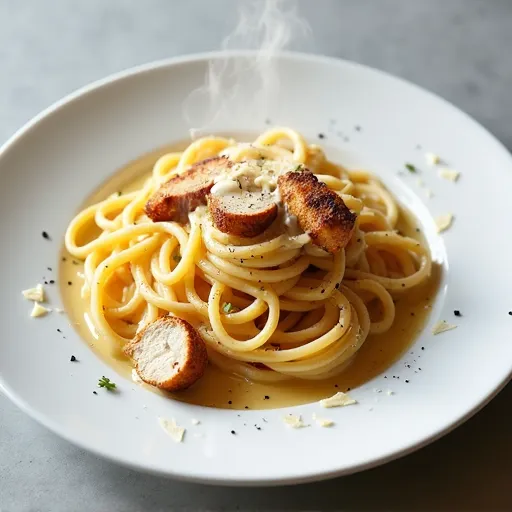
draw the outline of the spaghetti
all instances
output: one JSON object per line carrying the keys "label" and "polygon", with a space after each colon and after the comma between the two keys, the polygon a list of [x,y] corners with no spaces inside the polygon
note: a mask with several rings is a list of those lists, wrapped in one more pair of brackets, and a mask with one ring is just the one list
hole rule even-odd
{"label": "spaghetti", "polygon": [[[338,374],[348,365],[370,333],[383,333],[392,326],[395,315],[394,298],[427,280],[431,270],[431,260],[427,247],[419,241],[402,235],[395,230],[400,214],[396,201],[377,179],[363,171],[349,171],[327,160],[321,148],[307,143],[299,133],[285,127],[264,132],[251,144],[238,144],[230,138],[206,137],[191,143],[184,151],[166,154],[157,161],[150,177],[140,190],[122,195],[114,195],[80,212],[69,225],[65,240],[67,250],[75,257],[84,260],[83,300],[88,301],[92,324],[99,338],[117,350],[133,338],[141,328],[165,314],[172,314],[188,320],[197,330],[207,345],[210,361],[225,370],[252,380],[270,382],[293,378],[322,379]],[[339,195],[357,217],[355,230],[347,247],[333,255],[312,244],[310,237],[299,230],[284,208],[280,208],[277,219],[263,234],[249,240],[222,233],[216,228],[206,208],[201,206],[191,213],[187,224],[151,221],[143,211],[147,200],[162,184],[199,161],[221,154],[236,162],[264,160],[274,169],[302,164]],[[261,179],[261,186],[273,188],[273,184]]]}

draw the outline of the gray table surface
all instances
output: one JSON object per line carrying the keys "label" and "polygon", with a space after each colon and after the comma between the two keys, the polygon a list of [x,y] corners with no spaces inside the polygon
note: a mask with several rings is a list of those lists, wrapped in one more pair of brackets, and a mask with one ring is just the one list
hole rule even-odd
{"label": "gray table surface", "polygon": [[[20,412],[5,397],[0,396],[0,511],[80,511],[249,510],[512,510],[512,415],[509,408],[512,392],[510,384],[491,404],[455,432],[410,456],[365,473],[326,482],[285,488],[259,489],[235,489],[186,484],[137,473],[104,461],[63,441]],[[216,49],[234,21],[237,1],[221,0],[0,0],[0,143],[43,108],[82,85],[126,67],[174,55]],[[351,59],[400,75],[434,91],[472,115],[512,149],[512,0],[303,0],[299,6],[314,30],[314,52]]]}

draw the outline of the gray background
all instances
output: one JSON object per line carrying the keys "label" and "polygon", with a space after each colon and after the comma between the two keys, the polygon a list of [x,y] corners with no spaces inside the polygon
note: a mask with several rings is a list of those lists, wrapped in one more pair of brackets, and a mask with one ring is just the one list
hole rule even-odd
{"label": "gray background", "polygon": [[[368,472],[336,480],[290,488],[258,489],[232,489],[186,484],[136,473],[92,456],[50,434],[0,395],[0,511],[153,511],[178,509],[225,510],[323,510],[512,510],[512,388],[511,384],[484,410],[452,434],[413,455]],[[82,85],[126,67],[174,55],[216,49],[234,21],[236,1],[225,0],[0,0],[0,143],[43,108]],[[313,26],[315,52],[359,61],[401,76],[434,91],[474,116],[512,149],[512,0],[305,0],[300,2],[302,12]]]}

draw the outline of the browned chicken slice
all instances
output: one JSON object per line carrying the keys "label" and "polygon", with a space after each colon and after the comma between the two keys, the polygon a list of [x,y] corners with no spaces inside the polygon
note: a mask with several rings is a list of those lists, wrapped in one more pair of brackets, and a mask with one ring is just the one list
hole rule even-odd
{"label": "browned chicken slice", "polygon": [[278,178],[278,186],[281,197],[291,213],[297,217],[299,224],[304,231],[309,234],[314,244],[333,254],[338,252],[347,245],[352,235],[355,225],[356,215],[351,212],[340,197],[325,184],[319,181],[314,174],[308,171],[302,172],[288,172]]}
{"label": "browned chicken slice", "polygon": [[186,223],[188,213],[194,210],[199,206],[206,204],[206,198],[214,184],[214,178],[233,165],[226,157],[215,157],[197,163],[183,173],[172,178],[161,186],[148,200],[145,207],[145,212],[154,222],[171,221]]}
{"label": "browned chicken slice", "polygon": [[230,194],[219,196],[212,194],[208,197],[208,206],[215,225],[220,231],[232,235],[249,238],[254,237],[264,232],[272,223],[276,219],[278,211],[277,205],[272,195],[268,193],[243,191],[237,194]]}
{"label": "browned chicken slice", "polygon": [[208,357],[206,347],[204,342],[194,328],[187,322],[177,317],[165,316],[152,322],[139,332],[133,340],[124,347],[125,354],[132,358],[137,373],[144,382],[162,389],[170,391],[178,391],[188,388],[202,376],[208,364]]}

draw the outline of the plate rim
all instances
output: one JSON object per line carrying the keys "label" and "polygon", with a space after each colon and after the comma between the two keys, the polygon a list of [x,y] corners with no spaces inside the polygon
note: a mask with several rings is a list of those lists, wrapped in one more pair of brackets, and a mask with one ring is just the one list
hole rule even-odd
{"label": "plate rim", "polygon": [[[442,437],[462,424],[486,406],[508,383],[512,377],[512,363],[510,371],[496,387],[486,397],[465,413],[423,439],[393,453],[353,465],[344,469],[320,471],[306,476],[265,479],[256,477],[245,477],[239,480],[228,477],[211,477],[196,471],[196,476],[181,473],[171,468],[162,470],[128,460],[118,456],[101,451],[93,444],[67,433],[57,421],[33,408],[20,397],[0,375],[0,391],[24,412],[52,432],[72,444],[104,459],[135,470],[183,481],[230,486],[273,486],[306,483],[352,474],[376,467],[414,452]],[[45,108],[12,134],[0,147],[0,159],[18,142],[35,128],[41,121],[50,117],[72,103],[99,89],[110,87],[118,82],[128,78],[181,64],[220,58],[231,58],[250,57],[258,52],[251,50],[233,50],[228,52],[222,51],[204,52],[177,56],[158,60],[124,69],[94,81],[77,89]],[[314,63],[323,63],[332,66],[341,66],[368,71],[408,86],[436,100],[468,121],[483,134],[491,138],[496,147],[510,159],[511,155],[505,145],[486,127],[452,103],[438,95],[405,79],[374,67],[344,59],[301,52],[278,52],[277,58]]]}

